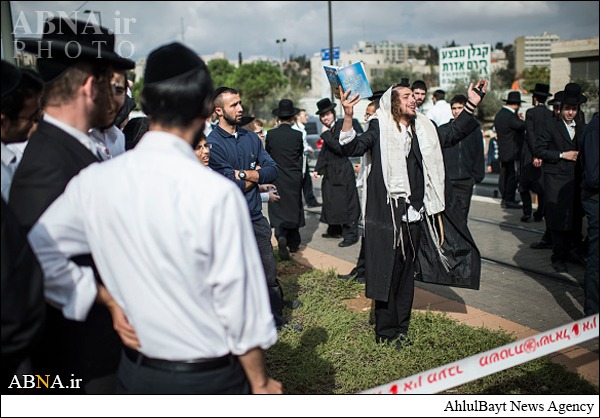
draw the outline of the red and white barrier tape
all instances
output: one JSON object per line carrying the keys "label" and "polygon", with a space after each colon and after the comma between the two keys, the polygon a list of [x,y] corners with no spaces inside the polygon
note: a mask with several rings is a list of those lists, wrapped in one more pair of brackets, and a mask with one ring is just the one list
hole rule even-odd
{"label": "red and white barrier tape", "polygon": [[509,368],[580,343],[599,336],[598,329],[599,314],[596,314],[571,323],[504,346],[471,356],[455,362],[361,392],[361,394],[434,394]]}

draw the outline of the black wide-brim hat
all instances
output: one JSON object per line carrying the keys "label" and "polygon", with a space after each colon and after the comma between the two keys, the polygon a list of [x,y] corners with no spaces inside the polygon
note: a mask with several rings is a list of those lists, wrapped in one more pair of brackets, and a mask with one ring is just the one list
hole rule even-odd
{"label": "black wide-brim hat", "polygon": [[580,105],[587,102],[588,98],[581,93],[582,89],[580,85],[576,83],[568,83],[562,93],[561,103],[571,105]]}
{"label": "black wide-brim hat", "polygon": [[292,117],[300,112],[300,110],[294,107],[292,100],[287,99],[283,99],[279,101],[278,108],[272,110],[272,114],[277,117],[282,118],[288,118]]}
{"label": "black wide-brim hat", "polygon": [[330,99],[328,98],[324,98],[320,100],[317,103],[318,111],[317,109],[316,115],[321,115],[328,112],[332,110],[336,107],[337,103],[332,103]]}
{"label": "black wide-brim hat", "polygon": [[9,94],[16,89],[20,82],[22,77],[22,74],[20,69],[12,64],[4,60],[1,60],[1,97],[3,98]]}
{"label": "black wide-brim hat", "polygon": [[536,83],[535,88],[535,89],[530,91],[533,95],[549,97],[553,95],[549,92],[549,86],[548,84],[540,83]]}
{"label": "black wide-brim hat", "polygon": [[55,17],[44,22],[43,34],[41,39],[27,38],[22,38],[15,41],[17,45],[27,52],[35,54],[38,60],[38,70],[44,81],[48,82],[57,77],[75,62],[81,60],[85,60],[95,63],[110,64],[116,71],[132,69],[136,66],[133,61],[122,57],[114,52],[115,40],[115,35],[106,28],[87,22],[65,18]]}
{"label": "black wide-brim hat", "polygon": [[385,92],[385,90],[377,90],[379,91],[375,91],[372,96],[371,96],[366,99],[371,101],[373,100],[380,99],[383,95]]}
{"label": "black wide-brim hat", "polygon": [[508,104],[520,104],[526,102],[522,100],[521,101],[521,96],[519,91],[512,91],[508,93],[507,99],[501,99]]}

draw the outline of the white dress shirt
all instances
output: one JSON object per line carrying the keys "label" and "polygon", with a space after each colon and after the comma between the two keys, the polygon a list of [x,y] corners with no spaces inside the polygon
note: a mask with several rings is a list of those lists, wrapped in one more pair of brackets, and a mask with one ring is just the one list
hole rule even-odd
{"label": "white dress shirt", "polygon": [[60,305],[68,318],[84,320],[96,294],[96,284],[89,268],[79,267],[68,259],[73,255],[91,252],[103,282],[119,305],[123,308],[141,343],[141,353],[151,357],[172,360],[219,357],[229,353],[240,355],[255,347],[268,348],[276,342],[277,335],[269,301],[265,276],[244,196],[234,183],[205,167],[198,161],[190,145],[176,136],[165,132],[153,131],[146,133],[135,149],[101,164],[93,164],[73,178],[62,195],[56,199],[31,230],[29,240],[45,272],[45,291],[47,299]]}
{"label": "white dress shirt", "polygon": [[438,127],[449,122],[453,117],[450,104],[444,100],[438,100],[435,105],[430,108],[427,114],[427,117],[434,122],[435,122]]}
{"label": "white dress shirt", "polygon": [[1,183],[1,194],[5,201],[8,202],[8,199],[13,176],[18,164],[18,157],[16,153],[11,150],[4,142],[0,142],[1,149],[0,153],[1,157],[1,173],[0,177]]}
{"label": "white dress shirt", "polygon": [[94,128],[90,130],[89,135],[94,142],[102,159],[104,160],[118,156],[125,152],[125,137],[123,132],[117,127],[114,125],[104,130]]}

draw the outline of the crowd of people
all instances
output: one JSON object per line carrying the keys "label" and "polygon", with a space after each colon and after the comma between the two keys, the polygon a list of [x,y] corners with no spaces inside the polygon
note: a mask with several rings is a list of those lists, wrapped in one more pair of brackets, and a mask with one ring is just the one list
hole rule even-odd
{"label": "crowd of people", "polygon": [[[278,331],[302,332],[302,326],[285,321],[283,308],[298,309],[300,300],[286,300],[277,276],[277,258],[270,238],[275,235],[279,260],[288,260],[302,245],[300,229],[305,226],[303,195],[308,207],[322,206],[320,221],[328,226],[324,238],[341,239],[340,248],[362,242],[357,268],[340,279],[366,282],[366,296],[374,300],[375,341],[402,350],[410,341],[409,332],[415,280],[478,289],[481,270],[480,255],[467,224],[473,187],[484,178],[485,166],[480,122],[474,116],[487,91],[488,81],[480,80],[446,103],[444,91],[436,90],[431,115],[422,114],[427,88],[423,81],[402,81],[370,97],[365,116],[366,130],[359,136],[354,128],[354,107],[363,98],[340,90],[343,118],[337,118],[336,104],[326,97],[316,102],[323,142],[312,177],[321,176],[322,205],[315,199],[307,156],[315,151],[306,143],[307,112],[285,97],[272,112],[278,123],[265,134],[263,121],[245,117],[241,94],[233,87],[215,87],[206,64],[189,48],[176,42],[156,47],[148,56],[139,104],[146,117],[128,120],[134,104],[126,74],[135,64],[114,52],[115,36],[109,30],[79,22],[72,26],[57,16],[45,22],[42,39],[23,39],[24,50],[37,56],[37,71],[20,69],[2,60],[2,363],[3,393],[14,393],[21,375],[29,372],[82,380],[68,391],[89,394],[240,394],[283,393],[282,384],[268,376],[263,352],[277,342]],[[598,114],[587,127],[579,117],[585,99],[578,84],[570,83],[555,97],[561,102],[557,115],[544,108],[547,86],[536,85],[534,104],[525,121],[519,118],[520,95],[511,92],[496,119],[504,207],[513,208],[518,183],[527,217],[545,218],[555,271],[566,271],[564,263],[582,243],[581,220],[584,212],[588,215],[585,315],[598,312]],[[358,178],[349,157],[362,157]],[[532,214],[531,191],[543,200]],[[27,142],[22,155],[14,144]],[[362,239],[358,229],[361,218],[365,227]],[[268,203],[268,218],[263,214],[263,203]]]}

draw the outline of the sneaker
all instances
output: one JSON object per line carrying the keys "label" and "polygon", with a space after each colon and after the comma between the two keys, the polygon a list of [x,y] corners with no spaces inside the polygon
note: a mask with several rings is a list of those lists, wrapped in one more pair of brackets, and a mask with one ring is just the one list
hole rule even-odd
{"label": "sneaker", "polygon": [[299,325],[295,324],[285,323],[276,327],[278,332],[283,331],[290,331],[299,333],[303,331],[303,327]]}
{"label": "sneaker", "polygon": [[280,237],[278,240],[278,252],[280,260],[288,260],[290,259],[290,255],[287,246],[287,241],[285,237]]}
{"label": "sneaker", "polygon": [[302,302],[300,300],[296,299],[292,301],[283,301],[283,305],[293,310],[295,310],[302,306]]}

